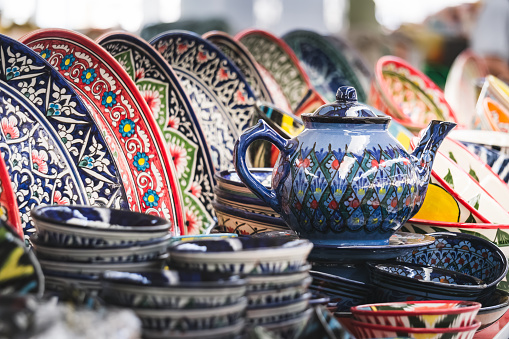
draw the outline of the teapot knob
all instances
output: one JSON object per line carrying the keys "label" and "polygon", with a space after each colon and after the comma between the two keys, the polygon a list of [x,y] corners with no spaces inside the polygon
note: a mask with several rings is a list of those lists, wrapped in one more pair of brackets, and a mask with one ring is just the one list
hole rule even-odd
{"label": "teapot knob", "polygon": [[336,100],[342,102],[357,102],[357,94],[355,88],[350,86],[342,86],[338,88],[336,95]]}

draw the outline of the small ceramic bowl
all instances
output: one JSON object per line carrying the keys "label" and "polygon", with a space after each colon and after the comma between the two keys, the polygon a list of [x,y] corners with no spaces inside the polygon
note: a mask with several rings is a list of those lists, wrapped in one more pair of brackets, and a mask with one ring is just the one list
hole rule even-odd
{"label": "small ceramic bowl", "polygon": [[399,261],[432,266],[466,274],[480,279],[487,284],[487,289],[496,286],[506,275],[508,271],[508,262],[506,257],[502,251],[493,243],[476,236],[467,234],[447,232],[438,232],[429,234],[435,238],[435,242],[431,245],[416,249],[410,254],[398,258]]}
{"label": "small ceramic bowl", "polygon": [[350,308],[355,320],[366,323],[390,326],[422,328],[455,328],[468,326],[472,324],[481,306],[479,302],[459,301],[442,301],[434,300],[432,301],[414,301],[394,303],[376,304],[361,305]]}
{"label": "small ceramic bowl", "polygon": [[188,309],[220,307],[236,303],[244,295],[246,290],[245,281],[234,275],[204,272],[173,270],[164,270],[142,273],[135,273],[108,271],[103,274],[103,296],[106,301],[115,305],[134,308],[169,309]]}
{"label": "small ceramic bowl", "polygon": [[304,312],[308,308],[309,300],[312,294],[308,293],[303,295],[298,299],[265,307],[260,307],[248,308],[246,312],[246,318],[248,323],[254,326],[280,322],[294,318]]}
{"label": "small ceramic bowl", "polygon": [[280,289],[257,291],[249,292],[245,295],[248,299],[248,308],[259,307],[267,307],[273,305],[295,300],[299,299],[303,295],[307,293],[309,285],[311,284],[312,278],[308,277],[303,280],[300,285],[292,286]]}
{"label": "small ceramic bowl", "polygon": [[280,215],[271,208],[264,202],[257,198],[255,199],[248,197],[236,195],[227,192],[217,187],[214,190],[214,194],[215,202],[223,206],[233,208],[239,210],[271,217],[280,218]]}
{"label": "small ceramic bowl", "polygon": [[40,240],[44,243],[64,247],[103,247],[136,242],[165,236],[170,230],[170,222],[158,217],[146,214],[122,210],[85,206],[79,206],[49,205],[35,208],[31,213]]}
{"label": "small ceramic bowl", "polygon": [[287,237],[267,238],[240,237],[221,240],[210,240],[181,243],[169,249],[171,262],[176,267],[188,268],[203,271],[214,271],[253,275],[259,274],[292,272],[299,271],[306,262],[307,257],[313,245],[308,241],[303,239],[295,240]]}
{"label": "small ceramic bowl", "polygon": [[[224,170],[226,171],[216,172],[214,176],[218,187],[224,191],[233,194],[231,195],[245,196],[262,201],[243,184],[235,170]],[[255,178],[268,188],[270,188],[272,183],[272,176],[273,168],[253,168],[249,170]]]}
{"label": "small ceramic bowl", "polygon": [[234,233],[212,233],[208,234],[190,235],[171,237],[169,241],[169,246],[172,246],[178,244],[176,243],[184,242],[202,240],[212,240],[219,239],[234,238],[238,237],[238,234]]}
{"label": "small ceramic bowl", "polygon": [[313,313],[313,309],[309,309],[295,317],[288,320],[282,321],[278,321],[271,323],[263,324],[262,327],[274,333],[283,339],[294,339],[299,332],[300,334],[302,330],[306,325],[309,319]]}
{"label": "small ceramic bowl", "polygon": [[38,258],[68,262],[81,262],[96,263],[94,262],[115,263],[140,262],[153,260],[166,253],[168,245],[168,242],[171,238],[170,233],[160,238],[138,242],[134,245],[124,246],[112,246],[96,248],[60,248],[53,246],[47,246],[39,241],[37,234],[33,234],[29,239]]}
{"label": "small ceramic bowl", "polygon": [[360,339],[375,338],[408,337],[416,338],[420,337],[424,338],[443,339],[455,339],[472,338],[477,330],[481,325],[479,321],[474,321],[471,325],[457,328],[423,328],[401,327],[378,325],[365,323],[353,320],[351,322],[355,329],[355,333],[356,338]]}
{"label": "small ceramic bowl", "polygon": [[310,277],[309,272],[311,265],[302,265],[298,270],[291,272],[285,273],[265,274],[261,274],[253,275],[246,277],[247,285],[247,289],[248,293],[260,291],[275,290],[283,289],[300,285]]}
{"label": "small ceramic bowl", "polygon": [[481,326],[479,330],[485,329],[500,319],[509,309],[509,292],[497,289],[483,304],[476,317],[476,320],[480,322]]}
{"label": "small ceramic bowl", "polygon": [[231,326],[235,325],[242,317],[246,308],[247,302],[245,298],[241,298],[237,303],[230,305],[220,307],[216,307],[212,309],[207,308],[201,309],[157,309],[135,308],[132,309],[140,319],[142,323],[142,327],[145,329],[161,331],[183,331],[181,332],[208,330]]}
{"label": "small ceramic bowl", "polygon": [[237,339],[238,337],[244,329],[245,325],[245,321],[242,318],[232,325],[213,329],[201,330],[173,331],[143,330],[143,338],[150,339],[194,339],[198,338],[203,339]]}

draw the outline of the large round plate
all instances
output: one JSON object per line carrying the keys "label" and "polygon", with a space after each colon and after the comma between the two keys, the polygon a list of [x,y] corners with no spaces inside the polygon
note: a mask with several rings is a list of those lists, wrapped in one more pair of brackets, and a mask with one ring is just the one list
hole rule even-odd
{"label": "large round plate", "polygon": [[332,102],[336,100],[336,93],[338,88],[345,85],[355,87],[357,91],[358,101],[365,102],[367,98],[366,94],[359,80],[354,73],[353,68],[347,61],[324,37],[317,33],[311,31],[301,30],[295,30],[284,35],[282,38],[292,49],[303,66],[313,85],[316,89],[323,97]]}
{"label": "large round plate", "polygon": [[235,38],[245,45],[258,63],[262,65],[271,74],[282,89],[291,106],[293,112],[297,115],[307,112],[312,112],[317,108],[325,103],[324,99],[314,90],[308,77],[299,64],[298,59],[292,50],[284,41],[265,31],[261,30],[246,30],[236,35]]}
{"label": "large round plate", "polygon": [[172,221],[172,232],[176,233],[177,225],[181,233],[185,233],[180,187],[177,183],[174,165],[169,159],[161,134],[149,108],[137,89],[134,83],[116,60],[97,44],[85,36],[75,32],[57,29],[46,29],[33,32],[21,38],[22,42],[40,54],[67,79],[90,107],[94,118],[111,145],[117,149],[114,153],[116,161],[121,171],[129,201],[130,210],[158,215]]}
{"label": "large round plate", "polygon": [[[16,197],[11,184],[11,180],[7,168],[3,159],[0,159],[0,220],[4,221],[21,237],[23,237],[23,226],[22,228],[18,205],[16,199]],[[3,125],[8,126],[8,119],[3,117],[0,122],[3,131]]]}
{"label": "large round plate", "polygon": [[235,65],[216,47],[196,34],[183,31],[169,31],[154,38],[150,42],[162,55],[174,70],[190,99],[199,118],[212,151],[212,156],[216,170],[222,170],[230,168],[233,163],[233,152],[234,144],[242,132],[249,127],[250,119],[254,112],[254,106],[256,99],[249,85]]}
{"label": "large round plate", "polygon": [[214,166],[210,155],[210,151],[198,120],[189,100],[172,69],[162,57],[150,44],[131,34],[118,32],[107,34],[96,41],[113,56],[126,71],[134,82],[150,108],[167,144],[168,150],[174,162],[179,183],[182,191],[188,234],[196,234],[205,232],[214,222],[211,212],[213,211],[212,202],[214,198],[213,188],[215,184],[214,177]]}
{"label": "large round plate", "polygon": [[30,210],[35,206],[47,204],[74,204],[108,206],[119,208],[127,208],[127,198],[114,157],[110,152],[106,142],[87,109],[67,81],[36,53],[22,44],[5,36],[0,36],[0,88],[1,123],[0,128],[0,146],[18,204],[21,223],[27,236],[35,231],[30,218]]}

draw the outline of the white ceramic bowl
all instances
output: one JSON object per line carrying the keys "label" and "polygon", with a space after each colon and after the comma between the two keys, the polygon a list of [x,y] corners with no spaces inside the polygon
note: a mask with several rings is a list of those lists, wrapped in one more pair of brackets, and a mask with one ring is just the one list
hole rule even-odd
{"label": "white ceramic bowl", "polygon": [[249,323],[254,326],[267,324],[281,322],[294,318],[304,312],[308,307],[311,294],[308,293],[296,300],[267,307],[248,308],[246,312],[246,318]]}

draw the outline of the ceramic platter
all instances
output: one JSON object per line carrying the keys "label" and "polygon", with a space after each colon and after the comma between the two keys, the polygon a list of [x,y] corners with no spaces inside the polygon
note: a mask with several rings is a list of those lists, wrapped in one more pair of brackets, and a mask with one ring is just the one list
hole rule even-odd
{"label": "ceramic platter", "polygon": [[158,52],[148,43],[133,35],[126,33],[109,33],[96,41],[113,56],[126,71],[134,82],[150,108],[167,144],[168,152],[173,160],[183,197],[187,234],[201,234],[214,225],[213,217],[210,212],[214,210],[212,206],[214,181],[214,167],[207,142],[200,125],[189,100],[174,72]]}
{"label": "ceramic platter", "polygon": [[116,166],[115,157],[108,149],[107,142],[94,122],[93,118],[67,81],[35,52],[20,43],[5,36],[0,36],[0,58],[1,62],[0,89],[0,148],[18,204],[21,222],[26,238],[35,231],[30,216],[30,210],[35,206],[47,204],[68,204],[97,205],[121,208],[127,208],[127,198],[119,170]]}
{"label": "ceramic platter", "polygon": [[391,236],[389,240],[389,245],[363,246],[335,246],[315,244],[309,256],[309,262],[333,262],[337,263],[346,262],[353,262],[371,260],[381,260],[392,259],[412,252],[414,249],[432,244],[436,240],[432,237],[427,235],[403,232],[398,232]]}
{"label": "ceramic platter", "polygon": [[[13,228],[13,231],[23,238],[23,229],[21,222],[16,196],[13,190],[11,183],[11,179],[5,163],[3,159],[0,159],[0,220],[5,221],[9,226]],[[8,124],[8,119],[3,119],[3,116],[0,121],[2,131],[3,131],[3,124],[1,124],[2,120],[3,121]]]}
{"label": "ceramic platter", "polygon": [[325,100],[314,90],[308,77],[299,65],[299,61],[292,50],[284,41],[265,31],[259,30],[249,30],[238,33],[235,38],[247,47],[257,62],[269,72],[280,86],[290,104],[292,111],[297,115],[307,112],[312,112],[321,105],[325,104]]}
{"label": "ceramic platter", "polygon": [[[37,30],[20,40],[42,56],[69,81],[89,106],[95,120],[108,141],[122,177],[129,204],[131,210],[160,216],[172,222],[172,233],[186,233],[181,202],[180,187],[177,183],[176,172],[173,164],[169,159],[161,133],[145,101],[140,95],[134,83],[116,60],[97,44],[85,36],[75,32],[55,29]],[[99,186],[95,191],[100,191]]]}
{"label": "ceramic platter", "polygon": [[215,46],[195,33],[180,31],[170,31],[153,38],[150,43],[157,49],[173,69],[189,98],[198,117],[212,152],[212,157],[216,170],[222,170],[230,168],[233,163],[233,154],[234,144],[242,132],[249,127],[250,118],[254,113],[256,97],[251,90],[249,85],[235,65]]}
{"label": "ceramic platter", "polygon": [[357,91],[358,100],[361,102],[366,102],[367,97],[361,84],[354,72],[352,67],[342,55],[324,37],[317,33],[305,30],[295,30],[284,35],[282,38],[292,49],[309,77],[312,84],[319,93],[327,100],[331,102],[335,102],[337,89],[342,86],[353,86]]}

